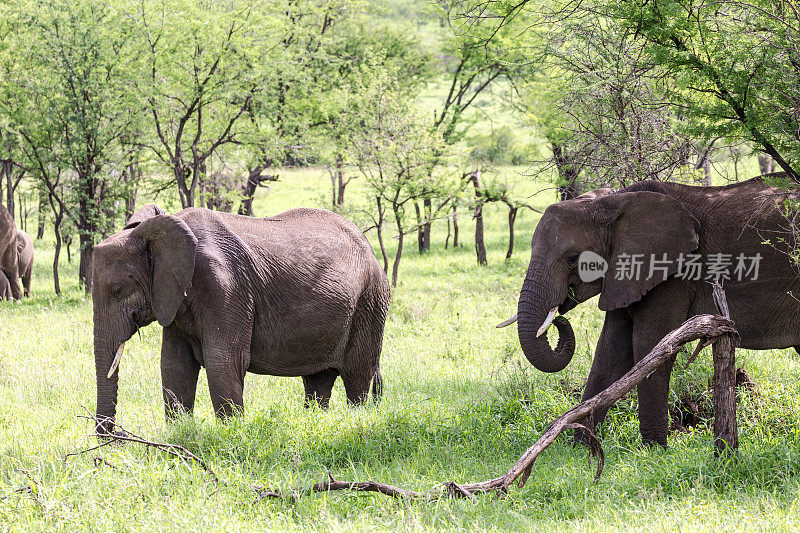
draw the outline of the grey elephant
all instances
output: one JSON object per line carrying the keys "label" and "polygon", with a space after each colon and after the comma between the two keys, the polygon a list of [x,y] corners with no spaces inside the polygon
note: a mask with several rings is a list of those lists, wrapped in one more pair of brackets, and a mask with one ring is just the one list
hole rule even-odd
{"label": "grey elephant", "polygon": [[[671,183],[643,181],[616,192],[607,190],[584,195],[548,206],[533,234],[531,259],[518,301],[518,335],[524,354],[537,369],[554,373],[566,367],[574,354],[575,338],[568,320],[560,315],[599,293],[599,307],[606,315],[582,399],[589,399],[617,380],[648,353],[660,339],[691,316],[716,312],[711,295],[711,281],[721,281],[727,294],[731,316],[741,336],[741,347],[751,349],[779,349],[800,345],[800,277],[787,252],[795,244],[780,206],[783,200],[797,196],[769,186],[762,177],[724,187],[695,187]],[[638,412],[642,441],[666,446],[668,430],[667,399],[672,362],[668,362],[638,386]],[[582,256],[606,262],[605,275],[583,268]],[[552,323],[560,336],[554,350],[548,342],[546,332]],[[587,422],[590,428],[604,419],[606,411],[599,411]]]}
{"label": "grey elephant", "polygon": [[33,266],[34,256],[33,240],[28,233],[18,228],[17,232],[16,241],[18,260],[18,273],[22,282],[24,292],[24,296],[29,297]]}
{"label": "grey elephant", "polygon": [[0,204],[0,278],[5,278],[0,280],[0,299],[14,299],[18,300],[22,298],[22,291],[18,282],[19,270],[17,240],[17,230],[13,218],[9,212],[4,206]]}
{"label": "grey elephant", "polygon": [[371,389],[376,402],[383,391],[379,360],[389,300],[389,281],[374,256],[372,247],[359,229],[345,218],[324,210],[297,208],[269,218],[254,218],[189,207],[172,216],[151,204],[134,213],[124,229],[99,244],[93,252],[93,287],[94,351],[96,368],[98,433],[113,432],[118,389],[118,366],[125,342],[141,327],[157,320],[162,327],[161,372],[166,417],[193,410],[199,370],[205,366],[212,404],[218,417],[227,417],[242,408],[245,373],[303,377],[306,401],[327,406],[336,377],[341,376],[348,401],[358,405],[366,400]]}

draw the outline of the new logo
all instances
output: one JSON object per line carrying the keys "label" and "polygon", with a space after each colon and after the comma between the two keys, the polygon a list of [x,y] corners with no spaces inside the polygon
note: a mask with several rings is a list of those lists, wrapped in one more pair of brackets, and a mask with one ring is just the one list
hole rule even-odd
{"label": "new logo", "polygon": [[580,254],[578,264],[579,277],[582,281],[587,283],[592,282],[603,277],[608,270],[608,263],[604,258],[591,251],[585,251]]}

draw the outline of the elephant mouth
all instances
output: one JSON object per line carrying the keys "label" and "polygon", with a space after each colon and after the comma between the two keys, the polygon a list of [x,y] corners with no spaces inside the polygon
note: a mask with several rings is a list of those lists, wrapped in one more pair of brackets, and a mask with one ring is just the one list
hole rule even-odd
{"label": "elephant mouth", "polygon": [[559,314],[564,314],[577,306],[580,302],[576,299],[576,288],[574,284],[569,284],[568,286],[567,295],[566,299],[558,306],[558,310]]}

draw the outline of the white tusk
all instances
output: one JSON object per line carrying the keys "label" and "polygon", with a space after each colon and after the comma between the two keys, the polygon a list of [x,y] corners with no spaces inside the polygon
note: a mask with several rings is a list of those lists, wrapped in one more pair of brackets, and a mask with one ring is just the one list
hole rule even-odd
{"label": "white tusk", "polygon": [[554,307],[548,314],[543,323],[537,332],[537,337],[539,337],[546,332],[552,323],[558,311],[558,307]]}
{"label": "white tusk", "polygon": [[511,317],[496,325],[495,327],[498,328],[503,328],[517,321],[518,317],[517,313]]}
{"label": "white tusk", "polygon": [[107,377],[110,379],[113,375],[117,369],[121,359],[124,350],[125,342],[120,344],[120,345],[115,355],[109,371]]}

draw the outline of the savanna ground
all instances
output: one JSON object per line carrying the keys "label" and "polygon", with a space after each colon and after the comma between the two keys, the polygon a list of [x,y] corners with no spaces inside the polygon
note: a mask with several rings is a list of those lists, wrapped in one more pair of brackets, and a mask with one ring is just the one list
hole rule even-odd
{"label": "savanna ground", "polygon": [[[668,450],[642,448],[638,431],[635,394],[615,406],[600,433],[607,457],[603,475],[596,483],[585,452],[563,436],[540,457],[526,486],[501,499],[481,495],[474,501],[445,499],[427,503],[403,502],[379,495],[336,492],[283,501],[255,500],[254,484],[286,490],[324,480],[329,472],[343,480],[375,480],[423,490],[446,481],[466,482],[493,477],[505,471],[556,416],[577,403],[603,319],[592,301],[569,313],[579,343],[574,361],[565,371],[548,375],[533,370],[521,354],[514,327],[496,331],[493,325],[515,312],[517,294],[528,262],[530,238],[539,216],[527,210],[519,218],[514,259],[504,262],[507,239],[506,211],[502,204],[486,207],[489,266],[477,266],[472,248],[474,225],[469,216],[460,216],[464,248],[444,250],[445,223],[435,223],[430,254],[417,255],[412,237],[401,265],[399,286],[394,290],[381,360],[386,389],[381,405],[349,408],[339,381],[329,410],[303,409],[301,379],[247,375],[244,415],[224,424],[215,421],[202,373],[194,418],[170,426],[164,422],[159,376],[160,326],[151,325],[130,341],[121,368],[118,420],[124,427],[152,439],[182,444],[204,459],[221,479],[217,486],[201,468],[137,445],[108,447],[64,462],[65,454],[95,445],[91,424],[78,416],[95,410],[95,382],[92,349],[91,302],[76,285],[76,264],[62,263],[63,296],[56,298],[51,290],[52,237],[37,242],[33,297],[19,304],[0,302],[0,528],[15,530],[440,530],[791,530],[800,528],[800,360],[793,350],[738,351],[739,361],[761,387],[758,399],[744,394],[739,398],[740,450],[738,461],[718,462],[712,458],[711,431],[705,423],[670,436]],[[292,206],[325,206],[330,183],[324,170],[291,171],[257,198],[256,215],[272,215]],[[708,349],[689,370],[682,370],[687,356],[681,353],[673,375],[671,403],[687,394],[708,402],[707,381],[712,372]],[[501,171],[531,194],[544,187],[519,174],[520,169],[506,168]],[[541,209],[556,198],[551,188],[533,196],[530,201]],[[360,185],[356,179],[347,194],[354,198]]]}

